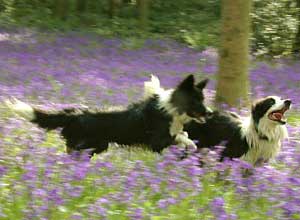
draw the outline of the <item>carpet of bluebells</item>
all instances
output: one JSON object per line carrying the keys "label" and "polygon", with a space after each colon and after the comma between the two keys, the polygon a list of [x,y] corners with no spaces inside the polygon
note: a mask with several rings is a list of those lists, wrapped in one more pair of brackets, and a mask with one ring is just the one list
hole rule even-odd
{"label": "carpet of bluebells", "polygon": [[[56,131],[46,132],[26,121],[16,117],[1,103],[0,108],[0,219],[107,219],[111,220],[134,219],[170,220],[197,219],[300,219],[300,157],[299,130],[300,76],[300,62],[280,60],[266,62],[256,61],[253,57],[250,75],[253,99],[269,95],[279,95],[293,100],[294,104],[288,118],[290,139],[283,143],[283,149],[277,159],[276,163],[255,168],[239,160],[218,163],[218,151],[212,151],[203,157],[206,162],[203,167],[198,166],[199,155],[191,154],[187,159],[178,160],[181,149],[173,145],[160,155],[137,148],[121,148],[113,143],[107,152],[94,157],[91,161],[83,154],[79,161],[64,153],[64,142]],[[197,78],[209,77],[211,81],[205,92],[208,105],[213,102],[217,61],[217,55],[214,49],[197,51],[172,41],[154,40],[135,42],[129,40],[109,39],[89,33],[70,33],[66,34],[42,33],[25,30],[11,32],[3,30],[0,33],[0,101],[12,96],[33,104],[41,104],[48,108],[59,108],[72,105],[83,104],[91,106],[116,106],[121,108],[134,101],[142,99],[144,81],[149,79],[151,73],[158,75],[164,87],[171,88],[187,74],[194,73]],[[245,169],[251,169],[251,175],[245,175]],[[247,109],[242,112],[247,114]]]}

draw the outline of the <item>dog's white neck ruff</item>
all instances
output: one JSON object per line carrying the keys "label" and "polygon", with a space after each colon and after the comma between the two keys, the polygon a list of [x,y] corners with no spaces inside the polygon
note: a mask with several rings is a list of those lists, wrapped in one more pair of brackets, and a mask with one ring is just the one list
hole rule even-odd
{"label": "dog's white neck ruff", "polygon": [[179,114],[179,113],[176,108],[172,105],[171,101],[171,97],[174,90],[161,90],[159,94],[157,94],[159,98],[159,106],[164,110],[170,115],[172,116],[172,121],[169,130],[170,135],[175,138],[176,143],[180,146],[185,147],[190,146],[194,148],[194,149],[198,149],[194,142],[190,139],[188,137],[188,133],[183,131],[184,125],[192,120],[193,119],[186,114],[187,113]]}
{"label": "dog's white neck ruff", "polygon": [[152,75],[150,81],[144,83],[144,98],[148,98],[154,96],[152,95],[157,95],[159,99],[158,103],[160,108],[167,112],[168,114],[172,116],[172,121],[169,130],[169,134],[173,137],[175,137],[175,140],[178,144],[179,145],[184,147],[191,146],[196,149],[197,147],[194,142],[190,139],[189,140],[187,132],[183,132],[184,125],[192,120],[193,119],[186,114],[187,113],[181,114],[180,115],[176,108],[172,105],[171,100],[172,95],[174,91],[173,89],[166,90],[161,87],[159,79],[156,76]]}
{"label": "dog's white neck ruff", "polygon": [[244,120],[242,126],[242,134],[246,139],[248,146],[249,144],[249,149],[247,153],[240,158],[254,165],[259,161],[263,161],[265,162],[274,160],[277,155],[281,149],[281,141],[286,138],[288,138],[288,134],[286,126],[277,124],[271,121],[265,117],[261,118],[257,126],[255,126],[252,116]]}

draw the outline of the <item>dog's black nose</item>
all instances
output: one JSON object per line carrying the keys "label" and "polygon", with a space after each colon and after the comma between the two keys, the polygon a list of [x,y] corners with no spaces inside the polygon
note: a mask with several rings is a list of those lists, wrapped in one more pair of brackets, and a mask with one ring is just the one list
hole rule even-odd
{"label": "dog's black nose", "polygon": [[292,102],[290,99],[288,99],[284,101],[284,103],[286,106],[290,106]]}

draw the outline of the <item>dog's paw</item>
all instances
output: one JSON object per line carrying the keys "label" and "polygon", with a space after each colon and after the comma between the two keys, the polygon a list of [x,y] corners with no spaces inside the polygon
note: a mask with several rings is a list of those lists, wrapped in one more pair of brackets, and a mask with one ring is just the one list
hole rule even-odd
{"label": "dog's paw", "polygon": [[190,147],[194,150],[197,150],[197,146],[192,140],[192,143],[188,146]]}
{"label": "dog's paw", "polygon": [[190,139],[189,140],[187,132],[182,132],[178,134],[177,133],[175,140],[178,144],[179,146],[188,147],[192,147],[193,149],[197,149],[197,147],[195,143]]}
{"label": "dog's paw", "polygon": [[189,137],[187,132],[183,131],[179,133],[183,135],[186,137],[187,139]]}

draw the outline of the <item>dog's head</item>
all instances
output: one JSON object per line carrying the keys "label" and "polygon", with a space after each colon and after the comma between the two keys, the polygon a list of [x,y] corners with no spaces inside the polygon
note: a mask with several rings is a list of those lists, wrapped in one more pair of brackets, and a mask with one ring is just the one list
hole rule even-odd
{"label": "dog's head", "polygon": [[282,125],[286,124],[286,120],[284,116],[285,112],[290,109],[291,105],[291,100],[287,99],[282,100],[280,97],[274,96],[270,96],[265,98],[264,98],[257,101],[253,104],[252,109],[252,117],[256,126],[259,124],[260,120],[264,120],[264,122],[269,124],[270,125]]}
{"label": "dog's head", "polygon": [[195,119],[199,121],[204,121],[204,117],[210,114],[211,110],[204,105],[204,99],[203,90],[208,82],[208,79],[203,80],[196,84],[195,85],[195,80],[193,75],[190,75],[182,81],[177,87],[174,91],[170,100],[172,104],[177,110],[179,114],[186,114],[190,117]]}

